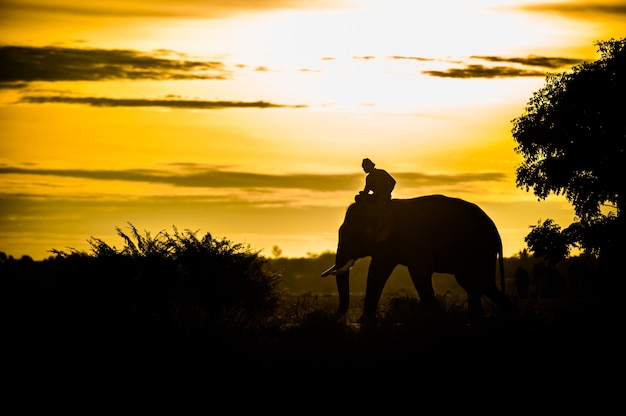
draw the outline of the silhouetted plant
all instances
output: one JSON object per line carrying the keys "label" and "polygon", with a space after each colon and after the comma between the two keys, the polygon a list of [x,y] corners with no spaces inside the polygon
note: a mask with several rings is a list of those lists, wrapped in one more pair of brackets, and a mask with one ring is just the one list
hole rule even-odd
{"label": "silhouetted plant", "polygon": [[533,282],[536,289],[537,298],[559,298],[563,297],[565,284],[565,279],[555,266],[545,262],[538,262],[533,267],[531,273]]}
{"label": "silhouetted plant", "polygon": [[[211,328],[237,325],[248,328],[269,324],[282,300],[277,285],[280,276],[264,267],[266,260],[243,245],[233,243],[226,239],[214,239],[209,232],[199,239],[193,231],[180,232],[174,227],[174,233],[160,232],[153,236],[149,232],[141,233],[130,223],[130,232],[126,233],[117,227],[117,231],[124,241],[124,248],[118,249],[97,238],[90,237],[91,255],[73,250],[69,253],[56,250],[57,257],[53,260],[56,277],[65,281],[67,290],[75,294],[73,302],[77,308],[88,309],[96,315],[105,314],[116,321],[130,320],[148,330],[196,331]],[[130,322],[119,322],[126,326]]]}
{"label": "silhouetted plant", "polygon": [[[571,298],[589,298],[599,296],[602,292],[602,286],[614,287],[611,283],[612,276],[602,276],[599,272],[598,262],[595,256],[588,254],[581,254],[580,256],[568,258],[557,266],[566,280],[565,294]],[[616,276],[617,280],[622,276]],[[622,296],[620,292],[619,296]]]}
{"label": "silhouetted plant", "polygon": [[553,265],[566,258],[570,251],[568,244],[569,243],[567,235],[562,232],[559,225],[553,223],[553,220],[549,219],[536,226],[532,226],[532,231],[525,237],[525,241],[530,249],[536,257],[543,257],[549,264]]}
{"label": "silhouetted plant", "polygon": [[[514,119],[513,136],[518,145],[514,150],[525,158],[516,170],[516,183],[518,187],[530,190],[541,200],[547,198],[551,193],[562,194],[574,207],[578,220],[568,228],[569,244],[576,245],[584,250],[598,255],[604,262],[606,273],[620,272],[619,264],[626,245],[625,232],[626,226],[622,215],[626,199],[626,191],[623,180],[626,164],[626,118],[626,102],[623,98],[626,94],[626,38],[597,42],[600,59],[594,62],[583,62],[565,73],[547,75],[545,86],[534,93],[521,117]],[[607,207],[616,214],[612,216],[601,209]]]}
{"label": "silhouetted plant", "polygon": [[529,272],[525,268],[518,266],[515,271],[514,275],[514,279],[515,295],[522,298],[526,298],[530,295],[531,279]]}

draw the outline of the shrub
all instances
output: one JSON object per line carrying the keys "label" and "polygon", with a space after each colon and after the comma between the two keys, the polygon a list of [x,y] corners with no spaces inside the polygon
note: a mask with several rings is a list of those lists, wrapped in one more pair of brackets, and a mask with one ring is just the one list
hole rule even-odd
{"label": "shrub", "polygon": [[59,314],[58,321],[72,322],[82,328],[86,326],[106,327],[115,331],[152,331],[160,333],[178,332],[188,334],[205,332],[209,328],[239,327],[248,329],[270,324],[281,299],[277,286],[280,277],[264,268],[265,259],[241,244],[235,244],[226,239],[215,239],[209,232],[200,238],[192,231],[179,232],[175,227],[173,233],[161,232],[153,236],[148,232],[142,234],[130,223],[130,234],[117,228],[118,235],[124,239],[124,248],[118,249],[93,236],[88,241],[92,249],[89,254],[76,251],[67,252],[52,250],[57,255],[44,261],[43,271],[31,289],[46,300],[45,313]]}

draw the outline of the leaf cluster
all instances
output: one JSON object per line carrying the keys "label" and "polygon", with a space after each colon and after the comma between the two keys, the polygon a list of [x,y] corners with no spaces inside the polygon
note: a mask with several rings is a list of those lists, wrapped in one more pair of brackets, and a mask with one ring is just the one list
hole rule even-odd
{"label": "leaf cluster", "polygon": [[539,199],[545,199],[550,193],[563,194],[574,207],[577,216],[584,220],[599,216],[604,203],[619,209],[623,208],[624,186],[623,178],[626,170],[626,84],[626,38],[597,43],[601,58],[594,62],[584,62],[576,66],[570,72],[547,75],[545,86],[533,94],[522,117],[514,119],[512,133],[517,145],[515,151],[524,157],[524,161],[516,169],[516,183],[518,187],[532,190]]}
{"label": "leaf cluster", "polygon": [[74,292],[75,298],[90,297],[108,308],[116,304],[113,314],[124,314],[138,316],[162,325],[179,325],[185,321],[185,327],[196,326],[208,326],[229,320],[254,325],[270,319],[281,299],[278,289],[279,276],[264,267],[266,260],[242,244],[236,244],[226,239],[216,239],[209,232],[201,237],[189,230],[181,232],[174,227],[174,233],[160,232],[153,236],[148,232],[141,233],[130,223],[130,232],[126,233],[117,227],[118,234],[124,241],[124,247],[118,249],[97,238],[90,237],[91,253],[82,253],[74,250],[69,253],[55,250],[56,257],[49,259],[47,269],[51,279],[61,279],[66,281],[65,287]]}
{"label": "leaf cluster", "polygon": [[615,268],[619,261],[619,254],[626,246],[624,236],[626,228],[622,213],[626,200],[626,134],[626,38],[597,43],[600,60],[575,65],[570,72],[547,75],[545,86],[533,94],[522,117],[514,119],[512,133],[517,145],[515,151],[525,158],[516,169],[516,185],[528,192],[531,188],[540,201],[552,193],[564,195],[574,208],[577,220],[562,231],[552,220],[534,228],[525,240],[536,255],[547,256],[553,263],[569,253],[569,246],[581,248],[584,252],[602,257],[610,268]]}

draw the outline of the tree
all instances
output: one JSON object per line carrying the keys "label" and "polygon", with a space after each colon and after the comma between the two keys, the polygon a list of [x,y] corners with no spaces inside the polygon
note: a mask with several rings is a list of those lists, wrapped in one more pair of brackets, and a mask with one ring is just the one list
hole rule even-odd
{"label": "tree", "polygon": [[532,252],[537,256],[543,257],[550,266],[565,259],[569,253],[569,247],[566,235],[562,233],[559,225],[554,223],[552,219],[547,219],[544,223],[532,227],[532,231],[525,237],[525,241]]}
{"label": "tree", "polygon": [[600,59],[594,62],[585,62],[573,67],[571,72],[547,75],[545,86],[533,94],[522,117],[514,119],[512,133],[517,145],[515,151],[525,159],[516,169],[516,186],[528,191],[532,188],[534,194],[542,201],[552,193],[564,195],[573,206],[577,217],[574,223],[562,231],[570,244],[599,255],[620,252],[616,249],[623,246],[624,227],[623,212],[625,206],[626,138],[626,38],[618,40],[613,39],[597,43]]}
{"label": "tree", "polygon": [[272,254],[275,258],[279,258],[282,254],[282,250],[278,245],[274,245],[272,248]]}

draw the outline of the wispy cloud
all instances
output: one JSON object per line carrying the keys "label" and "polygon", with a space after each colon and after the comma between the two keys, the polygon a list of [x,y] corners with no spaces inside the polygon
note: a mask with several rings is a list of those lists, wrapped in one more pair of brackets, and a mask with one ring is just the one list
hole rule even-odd
{"label": "wispy cloud", "polygon": [[30,85],[26,82],[0,82],[0,90],[7,89],[7,90],[14,89],[16,90],[21,89],[25,89]]}
{"label": "wispy cloud", "polygon": [[462,68],[451,68],[444,70],[429,70],[421,71],[423,74],[435,77],[446,78],[495,78],[528,77],[532,77],[545,76],[547,72],[536,70],[501,66],[491,67],[483,65],[468,65]]}
{"label": "wispy cloud", "polygon": [[590,16],[596,16],[620,18],[626,17],[626,2],[622,1],[605,1],[597,2],[586,1],[576,2],[549,2],[533,4],[525,4],[517,7],[528,12],[536,12],[558,14],[570,17],[590,19]]}
{"label": "wispy cloud", "polygon": [[[423,57],[394,55],[387,58],[394,60],[412,60],[422,62],[438,62],[451,63],[455,65],[464,64],[460,67],[451,67],[446,69],[430,70],[423,70],[419,73],[430,76],[444,78],[503,78],[526,77],[541,77],[545,76],[547,72],[552,70],[568,68],[582,61],[579,59],[574,59],[563,57],[555,57],[531,55],[526,57],[516,57],[486,56],[474,55],[456,62],[446,61]],[[476,61],[485,61],[504,65],[491,66],[480,63],[472,63]],[[470,62],[462,63],[469,59]]]}
{"label": "wispy cloud", "polygon": [[426,186],[455,184],[475,182],[500,182],[509,180],[508,176],[501,172],[490,171],[492,172],[461,172],[436,174],[418,173],[407,172],[394,174],[395,178],[404,185],[413,187],[422,185]]}
{"label": "wispy cloud", "polygon": [[[27,168],[16,166],[0,165],[0,175],[18,174],[42,176],[50,176],[102,180],[159,183],[180,187],[227,188],[281,188],[304,189],[314,191],[326,191],[355,190],[355,185],[360,186],[364,179],[362,174],[295,174],[273,175],[245,172],[232,171],[217,167],[206,167],[198,165],[179,164],[174,167],[183,168],[183,172],[174,172],[164,169],[98,170]],[[405,172],[394,174],[395,178],[407,187],[456,184],[461,183],[493,181],[498,182],[508,180],[506,174],[499,172],[462,172],[451,174],[429,174]]]}
{"label": "wispy cloud", "polygon": [[[161,50],[148,53],[124,49],[69,48],[52,46],[38,47],[14,46],[2,46],[0,50],[0,89],[22,89],[30,82],[133,80],[163,81],[168,80],[219,80],[232,79],[233,73],[223,62],[193,58],[173,51]],[[574,65],[581,60],[562,57],[539,56],[531,55],[526,57],[472,56],[455,61],[416,56],[392,55],[386,59],[415,61],[424,64],[431,62],[450,64],[451,68],[437,69],[425,69],[419,72],[424,75],[445,78],[470,78],[543,77],[548,71]],[[249,103],[224,101],[141,99],[121,99],[89,97],[43,96],[33,95],[22,98],[21,102],[86,104],[96,106],[116,106],[137,107],[141,106],[210,109],[233,107],[285,107],[285,105],[258,101]],[[353,56],[353,59],[366,62],[376,59],[374,55]],[[267,66],[259,65],[255,67],[255,72],[269,72]],[[483,62],[499,64],[494,66]],[[312,70],[299,72],[315,72]]]}
{"label": "wispy cloud", "polygon": [[388,59],[397,60],[410,60],[426,62],[434,61],[436,59],[423,57],[414,56],[410,56],[392,55],[393,56],[388,56]]}
{"label": "wispy cloud", "polygon": [[151,54],[131,50],[117,49],[90,49],[68,48],[50,46],[42,47],[6,46],[0,48],[0,82],[63,81],[98,81],[119,79],[150,80],[229,79],[232,73],[220,62],[189,59],[177,53],[177,59],[163,57],[164,53],[174,54],[170,52],[162,51]]}
{"label": "wispy cloud", "polygon": [[575,65],[581,63],[581,59],[576,59],[561,57],[550,57],[532,55],[525,57],[511,57],[489,56],[472,56],[469,58],[484,60],[492,62],[520,64],[526,66],[541,67],[551,69],[557,69]]}
{"label": "wispy cloud", "polygon": [[20,102],[40,104],[51,103],[78,104],[87,105],[97,107],[155,107],[177,109],[186,109],[217,110],[231,108],[303,108],[307,105],[289,105],[279,104],[263,101],[217,101],[195,100],[167,99],[119,99],[99,97],[46,96],[28,95],[21,98]]}
{"label": "wispy cloud", "polygon": [[153,0],[149,2],[142,2],[122,0],[92,0],[88,2],[77,2],[73,0],[3,0],[2,6],[4,11],[14,13],[39,13],[82,16],[130,18],[142,17],[147,18],[213,18],[280,9],[310,9],[336,7],[339,2],[327,0],[238,0],[220,1],[180,0],[173,2],[169,0]]}
{"label": "wispy cloud", "polygon": [[39,169],[1,166],[0,174],[21,174],[78,178],[86,179],[160,183],[183,187],[228,188],[298,188],[318,190],[329,190],[348,189],[353,186],[356,175],[329,175],[307,174],[283,175],[272,175],[253,173],[228,171],[217,168],[207,168],[193,167],[190,172],[176,173],[166,170],[147,170],[143,169],[133,170],[95,170],[73,169]]}

